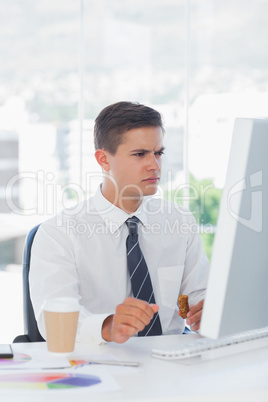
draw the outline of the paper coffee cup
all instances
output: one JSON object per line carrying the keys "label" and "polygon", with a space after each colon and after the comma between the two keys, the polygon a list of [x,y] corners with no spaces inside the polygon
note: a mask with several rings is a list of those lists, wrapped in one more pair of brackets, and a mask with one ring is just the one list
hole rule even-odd
{"label": "paper coffee cup", "polygon": [[74,349],[79,313],[79,304],[77,299],[68,297],[59,297],[61,298],[48,299],[45,301],[42,307],[44,315],[46,334],[47,347],[50,352],[59,353],[71,353]]}

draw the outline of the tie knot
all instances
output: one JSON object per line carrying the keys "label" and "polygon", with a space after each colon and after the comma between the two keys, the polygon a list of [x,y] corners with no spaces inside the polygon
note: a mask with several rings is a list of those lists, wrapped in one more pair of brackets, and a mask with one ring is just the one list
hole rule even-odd
{"label": "tie knot", "polygon": [[138,227],[139,219],[136,217],[134,216],[126,220],[126,224],[127,224],[129,230],[129,234],[137,234],[138,232]]}

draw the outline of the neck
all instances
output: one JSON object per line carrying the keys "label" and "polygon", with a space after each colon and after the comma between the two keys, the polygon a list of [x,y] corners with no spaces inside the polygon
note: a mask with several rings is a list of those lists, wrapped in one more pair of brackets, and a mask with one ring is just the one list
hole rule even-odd
{"label": "neck", "polygon": [[143,198],[141,195],[132,195],[122,192],[115,191],[114,186],[109,186],[108,182],[104,182],[101,187],[101,191],[103,196],[111,203],[117,207],[121,209],[128,214],[130,214],[134,212],[138,209],[142,202]]}

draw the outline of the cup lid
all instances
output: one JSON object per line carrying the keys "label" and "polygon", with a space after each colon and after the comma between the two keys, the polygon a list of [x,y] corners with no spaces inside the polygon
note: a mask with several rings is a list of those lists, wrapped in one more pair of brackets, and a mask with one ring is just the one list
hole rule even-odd
{"label": "cup lid", "polygon": [[46,299],[42,306],[42,310],[53,312],[74,312],[79,311],[79,303],[77,299],[70,297],[59,297],[57,298]]}

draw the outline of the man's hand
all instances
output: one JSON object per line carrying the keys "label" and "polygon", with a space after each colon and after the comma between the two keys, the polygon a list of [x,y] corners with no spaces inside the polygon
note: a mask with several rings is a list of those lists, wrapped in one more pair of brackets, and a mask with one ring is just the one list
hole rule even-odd
{"label": "man's hand", "polygon": [[[200,327],[201,318],[204,300],[201,300],[200,302],[193,306],[190,306],[190,309],[187,315],[187,317],[186,321],[187,325],[192,325],[191,329],[194,331],[197,331]],[[177,314],[181,315],[179,310]]]}
{"label": "man's hand", "polygon": [[145,326],[149,324],[154,315],[160,308],[155,304],[149,304],[142,300],[129,297],[125,299],[123,303],[117,306],[115,314],[110,316],[105,319],[102,328],[102,335],[103,339],[109,342],[111,341],[119,343],[124,343],[132,336],[138,332],[144,329]]}

